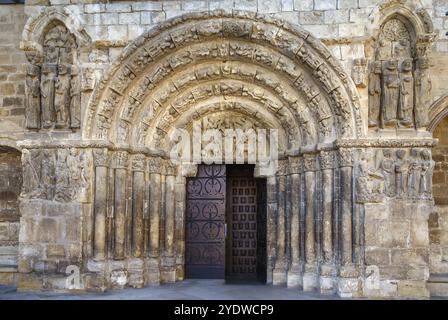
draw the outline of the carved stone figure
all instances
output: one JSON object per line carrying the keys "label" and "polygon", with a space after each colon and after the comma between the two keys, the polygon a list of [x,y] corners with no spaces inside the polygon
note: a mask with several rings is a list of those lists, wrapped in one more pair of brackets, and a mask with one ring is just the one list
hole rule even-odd
{"label": "carved stone figure", "polygon": [[391,60],[385,63],[385,67],[383,71],[383,95],[382,106],[383,126],[388,127],[395,127],[397,119],[397,112],[399,97],[399,88],[400,84],[398,72],[398,64],[397,60]]}
{"label": "carved stone figure", "polygon": [[56,164],[55,157],[55,153],[51,150],[44,150],[42,155],[41,166],[41,180],[40,182],[42,194],[42,199],[53,200],[55,191],[55,162]]}
{"label": "carved stone figure", "polygon": [[381,94],[381,71],[382,67],[380,61],[374,61],[371,66],[371,70],[369,74],[369,82],[368,87],[369,99],[368,104],[369,102],[369,127],[378,127],[378,122],[380,118]]}
{"label": "carved stone figure", "polygon": [[375,170],[371,166],[368,161],[369,158],[371,158],[369,152],[363,152],[360,157],[360,160],[358,164],[357,192],[359,202],[366,202],[368,201],[375,202],[380,200],[380,198],[384,191],[384,176],[379,172]]}
{"label": "carved stone figure", "polygon": [[25,198],[32,198],[38,196],[39,192],[40,172],[40,166],[39,164],[40,158],[39,154],[33,153],[32,155],[32,151],[23,148],[22,153],[23,183],[22,192],[21,196]]}
{"label": "carved stone figure", "polygon": [[408,181],[408,194],[410,197],[414,197],[418,195],[420,180],[421,163],[419,157],[419,153],[418,149],[413,148],[410,152],[409,162]]}
{"label": "carved stone figure", "polygon": [[80,75],[76,66],[72,66],[71,69],[70,97],[70,129],[76,129],[80,128],[81,114],[81,86]]}
{"label": "carved stone figure", "polygon": [[41,93],[41,97],[42,119],[42,128],[49,128],[52,126],[54,119],[54,107],[55,89],[56,65],[43,65],[42,69],[41,80],[41,87],[40,85]]}
{"label": "carved stone figure", "polygon": [[69,111],[70,103],[70,68],[66,65],[58,65],[58,74],[56,78],[55,85],[55,98],[54,103],[56,115],[56,121],[55,128],[66,128],[68,124]]}
{"label": "carved stone figure", "polygon": [[427,198],[431,197],[432,185],[432,173],[434,165],[434,161],[432,161],[430,152],[427,150],[422,150],[420,154],[422,162],[421,163],[420,181],[419,194],[425,198]]}
{"label": "carved stone figure", "polygon": [[366,87],[367,80],[366,77],[366,59],[362,58],[357,58],[359,59],[354,59],[354,64],[352,70],[352,78],[356,86],[362,88]]}
{"label": "carved stone figure", "polygon": [[400,149],[396,151],[395,171],[396,175],[395,177],[396,181],[396,195],[399,197],[403,196],[407,191],[407,167],[408,165],[406,159],[405,160],[406,155],[406,151],[404,149]]}
{"label": "carved stone figure", "polygon": [[428,123],[428,103],[429,97],[432,87],[432,85],[429,73],[429,64],[427,58],[420,58],[417,65],[417,69],[415,73],[415,92],[416,96],[415,103],[415,110],[414,110],[416,126],[418,128],[425,128]]}
{"label": "carved stone figure", "polygon": [[40,67],[33,65],[27,65],[26,85],[25,89],[26,91],[26,127],[29,129],[40,129],[41,98],[40,93]]}
{"label": "carved stone figure", "polygon": [[395,172],[394,161],[392,158],[392,151],[389,149],[383,149],[383,158],[380,164],[380,169],[383,176],[385,180],[385,193],[389,196],[393,196],[395,193]]}
{"label": "carved stone figure", "polygon": [[405,59],[402,64],[402,68],[400,76],[400,94],[398,114],[399,124],[404,127],[411,127],[413,124],[412,117],[414,101],[414,82],[412,72],[413,64],[411,59]]}

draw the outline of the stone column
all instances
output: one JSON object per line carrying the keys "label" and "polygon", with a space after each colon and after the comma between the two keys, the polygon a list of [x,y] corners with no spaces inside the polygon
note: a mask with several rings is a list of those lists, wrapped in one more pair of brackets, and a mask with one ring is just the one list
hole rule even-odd
{"label": "stone column", "polygon": [[302,288],[302,268],[300,260],[300,203],[301,199],[300,188],[301,178],[300,173],[301,167],[300,158],[290,158],[289,161],[290,185],[290,198],[291,214],[290,218],[291,224],[291,234],[290,238],[291,254],[291,263],[287,277],[287,287],[295,287]]}
{"label": "stone column", "polygon": [[132,255],[137,258],[142,258],[144,251],[144,225],[143,221],[144,211],[145,185],[145,175],[144,171],[145,167],[145,156],[138,154],[133,156],[132,161],[133,180],[132,195],[132,242]]}
{"label": "stone column", "polygon": [[274,175],[267,178],[267,281],[268,285],[273,283],[273,270],[275,265],[276,255],[276,241],[277,237],[276,220],[278,206],[277,199],[277,179]]}
{"label": "stone column", "polygon": [[333,242],[332,243],[333,236],[332,229],[333,231],[333,179],[334,157],[333,151],[321,151],[319,159],[322,179],[322,201],[321,205],[322,209],[322,263],[320,270],[320,293],[332,293],[334,287],[333,283],[334,279]]}
{"label": "stone column", "polygon": [[352,150],[348,149],[339,149],[339,156],[340,184],[340,213],[341,217],[340,242],[340,260],[341,266],[339,272],[338,294],[341,296],[352,296],[358,289],[358,274],[353,264],[353,215],[353,157]]}
{"label": "stone column", "polygon": [[186,199],[186,191],[187,177],[196,177],[197,175],[198,165],[191,163],[182,163],[179,168],[176,179],[175,192],[175,200],[176,204],[175,213],[175,239],[176,261],[176,280],[183,280],[185,272],[184,266],[185,264],[185,243]]}
{"label": "stone column", "polygon": [[107,257],[106,246],[106,223],[107,209],[108,181],[108,158],[107,149],[94,149],[93,151],[95,168],[95,175],[94,218],[94,247],[93,251],[95,260],[103,260]]}
{"label": "stone column", "polygon": [[159,234],[161,207],[161,174],[160,174],[162,167],[160,158],[148,158],[148,170],[150,174],[150,188],[149,217],[149,242],[148,265],[147,283],[154,284],[160,283],[159,251]]}
{"label": "stone column", "polygon": [[286,196],[286,168],[288,161],[282,160],[278,162],[278,167],[277,176],[278,186],[277,190],[278,208],[276,220],[276,236],[276,257],[275,266],[273,272],[273,285],[281,285],[286,283],[286,263],[285,259],[286,247],[285,216]]}
{"label": "stone column", "polygon": [[126,218],[127,214],[126,195],[126,191],[127,169],[129,157],[128,153],[120,151],[115,154],[115,158],[114,199],[114,259],[121,260],[125,258],[126,230]]}
{"label": "stone column", "polygon": [[175,268],[175,252],[174,241],[175,219],[175,174],[176,168],[169,160],[165,162],[165,191],[164,195],[165,221],[165,254],[163,258],[163,266],[162,281],[170,283],[175,282],[176,277]]}
{"label": "stone column", "polygon": [[315,155],[310,155],[304,155],[305,194],[305,268],[303,278],[303,290],[308,291],[317,290],[317,267],[316,254],[315,231],[315,192],[316,180],[315,182],[316,160]]}
{"label": "stone column", "polygon": [[132,258],[128,260],[129,283],[132,287],[139,288],[144,287],[144,262],[143,258],[145,250],[144,245],[144,234],[145,228],[144,224],[145,198],[145,155],[140,154],[132,155],[132,187],[130,192],[132,204],[132,218],[130,222],[130,240],[129,240]]}

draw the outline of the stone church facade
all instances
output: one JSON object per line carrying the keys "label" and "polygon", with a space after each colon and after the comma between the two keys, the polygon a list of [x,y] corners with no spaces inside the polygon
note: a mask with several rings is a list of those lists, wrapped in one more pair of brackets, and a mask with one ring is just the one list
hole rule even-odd
{"label": "stone church facade", "polygon": [[[121,287],[140,287],[175,282],[193,276],[228,277],[234,273],[243,278],[250,273],[265,283],[347,297],[426,297],[446,294],[444,274],[448,273],[447,157],[448,143],[448,2],[444,0],[405,1],[321,0],[242,0],[134,1],[30,0],[22,4],[0,5],[0,179],[0,282],[17,285],[19,290],[67,290],[67,272],[80,272],[80,289],[101,291]],[[258,162],[255,166],[174,162],[170,160],[171,134],[179,127],[191,133],[194,120],[214,129],[278,129],[278,158],[275,172],[266,173]]]}

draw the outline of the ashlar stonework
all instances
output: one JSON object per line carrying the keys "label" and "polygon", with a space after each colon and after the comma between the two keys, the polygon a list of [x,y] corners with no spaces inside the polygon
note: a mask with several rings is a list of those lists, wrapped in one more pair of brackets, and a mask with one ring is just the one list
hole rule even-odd
{"label": "ashlar stonework", "polygon": [[[24,113],[17,119],[4,116],[0,108],[0,120],[9,121],[6,130],[0,129],[0,170],[7,173],[8,187],[0,193],[0,282],[15,283],[19,290],[67,290],[66,272],[80,269],[80,289],[102,291],[115,288],[151,286],[184,280],[192,254],[187,255],[191,235],[189,185],[203,173],[201,164],[170,159],[173,133],[180,128],[193,135],[193,123],[200,123],[204,129],[278,130],[278,158],[275,171],[269,173],[258,163],[250,176],[265,185],[256,202],[267,230],[257,248],[263,248],[261,271],[265,283],[347,297],[430,297],[430,275],[448,273],[446,228],[447,214],[434,198],[443,200],[441,181],[432,174],[446,169],[441,151],[432,154],[434,129],[448,113],[448,99],[432,103],[448,91],[432,64],[435,59],[447,60],[446,39],[438,39],[441,8],[435,0],[432,7],[422,7],[421,1],[382,1],[378,4],[357,4],[343,8],[318,0],[304,2],[234,1],[199,1],[135,1],[99,3],[72,1],[70,5],[48,5],[45,0],[25,3],[21,40],[15,47],[24,57],[20,65]],[[197,259],[213,259],[213,253],[204,257],[196,255]],[[208,235],[222,231],[210,227]]]}

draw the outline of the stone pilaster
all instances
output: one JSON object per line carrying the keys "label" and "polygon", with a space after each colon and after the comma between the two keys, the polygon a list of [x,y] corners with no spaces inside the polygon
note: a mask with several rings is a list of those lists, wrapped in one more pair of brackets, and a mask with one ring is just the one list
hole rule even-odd
{"label": "stone pilaster", "polygon": [[108,154],[107,149],[94,149],[93,151],[95,170],[95,182],[94,211],[94,258],[98,260],[104,260],[107,254],[106,249],[106,228],[107,206],[108,184]]}
{"label": "stone pilaster", "polygon": [[176,168],[169,160],[164,163],[165,175],[164,205],[165,213],[165,235],[164,239],[165,243],[165,252],[163,257],[162,272],[162,282],[175,282],[176,278],[175,257],[174,237],[175,235],[175,174]]}
{"label": "stone pilaster", "polygon": [[129,163],[129,155],[125,152],[120,151],[115,154],[114,163],[115,170],[114,179],[114,259],[121,260],[126,257],[126,226],[128,210],[126,202],[127,200],[126,193],[127,171],[127,167]]}

